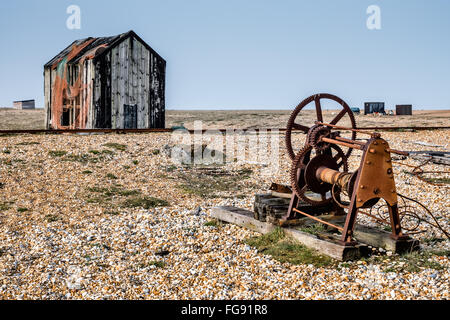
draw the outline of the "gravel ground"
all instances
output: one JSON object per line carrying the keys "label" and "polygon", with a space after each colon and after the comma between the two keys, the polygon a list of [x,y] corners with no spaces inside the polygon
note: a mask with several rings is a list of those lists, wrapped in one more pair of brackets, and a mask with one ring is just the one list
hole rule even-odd
{"label": "gravel ground", "polygon": [[[272,177],[261,173],[265,166],[231,163],[220,168],[221,172],[241,173],[245,169],[248,177],[219,175],[213,178],[228,184],[199,193],[186,187],[190,180],[184,174],[196,175],[194,169],[175,167],[163,150],[171,136],[167,134],[145,135],[24,135],[0,137],[0,295],[1,299],[449,299],[449,241],[437,230],[429,228],[414,237],[422,240],[424,251],[442,252],[432,254],[428,261],[439,268],[423,267],[415,272],[399,271],[387,272],[386,267],[403,263],[394,255],[379,264],[363,261],[341,264],[335,268],[317,268],[311,265],[297,265],[283,264],[245,244],[244,240],[257,234],[233,225],[205,226],[211,208],[218,205],[233,205],[251,209],[255,193],[266,191],[271,182],[288,183],[287,174],[289,167],[283,144],[280,153],[280,171]],[[432,186],[404,172],[412,168],[396,165],[394,169],[399,192],[421,201],[429,207],[446,230],[450,230],[448,186]],[[446,150],[450,135],[449,131],[383,133],[393,148],[404,150]],[[443,144],[443,149],[414,145],[413,141]],[[350,167],[355,168],[360,160],[356,152],[350,159]],[[426,165],[426,171],[449,170],[442,166]],[[407,159],[401,163],[419,165],[418,161]],[[361,216],[359,223],[373,223]],[[166,207],[160,200],[169,202]]]}

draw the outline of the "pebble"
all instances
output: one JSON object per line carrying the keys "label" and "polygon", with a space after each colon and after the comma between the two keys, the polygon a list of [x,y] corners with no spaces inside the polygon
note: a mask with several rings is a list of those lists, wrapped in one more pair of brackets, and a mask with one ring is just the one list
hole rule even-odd
{"label": "pebble", "polygon": [[[230,224],[212,228],[203,225],[209,220],[210,208],[220,205],[234,205],[251,210],[255,193],[265,192],[272,181],[288,185],[289,162],[283,159],[278,173],[270,175],[259,174],[259,166],[234,163],[223,165],[226,170],[253,169],[252,177],[240,191],[245,197],[235,198],[225,193],[223,197],[208,199],[184,193],[177,187],[178,180],[166,178],[172,174],[166,170],[172,164],[163,151],[155,156],[147,150],[163,149],[171,135],[164,134],[144,135],[127,134],[86,136],[64,135],[20,135],[0,138],[0,148],[12,151],[0,156],[0,177],[2,197],[15,202],[0,214],[0,299],[167,299],[437,299],[450,300],[448,288],[450,262],[448,256],[432,257],[431,261],[444,267],[440,270],[423,269],[417,272],[384,273],[385,269],[397,258],[393,254],[385,264],[345,263],[338,268],[283,264],[245,244],[244,240],[259,234]],[[86,202],[85,193],[90,186],[120,184],[130,190],[138,190],[144,194],[164,199],[171,204],[165,208],[114,208],[114,215],[95,204]],[[402,171],[403,167],[395,167],[397,188],[403,193],[419,199],[440,217],[439,221],[445,228],[449,228],[448,210],[450,203],[447,189],[428,185]],[[89,154],[89,150],[104,150],[108,141],[127,145],[126,153],[117,151],[103,163],[87,163],[68,161],[49,156],[49,150],[63,150],[75,154]],[[392,148],[404,150],[420,149],[413,141],[450,141],[449,131],[439,132],[431,131],[416,133],[382,133]],[[450,241],[444,240],[430,244],[422,241],[424,250],[449,250]],[[437,230],[427,229],[416,237],[420,240],[443,237]],[[372,220],[360,215],[357,223],[376,225]],[[360,160],[357,156],[350,158],[350,168],[355,168]],[[118,178],[111,182],[105,180],[106,173],[113,173]],[[442,170],[441,166],[429,165],[427,171]],[[285,147],[281,145],[280,157],[286,159]],[[28,207],[28,212],[17,212],[18,207]],[[18,145],[33,140],[40,144]],[[408,159],[405,163],[418,165],[416,161]],[[93,174],[82,174],[89,169]]]}

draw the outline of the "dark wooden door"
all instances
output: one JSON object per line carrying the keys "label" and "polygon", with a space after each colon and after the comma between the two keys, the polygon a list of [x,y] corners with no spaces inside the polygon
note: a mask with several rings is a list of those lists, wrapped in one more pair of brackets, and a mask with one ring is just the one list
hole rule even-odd
{"label": "dark wooden door", "polygon": [[137,105],[124,105],[124,129],[137,129]]}

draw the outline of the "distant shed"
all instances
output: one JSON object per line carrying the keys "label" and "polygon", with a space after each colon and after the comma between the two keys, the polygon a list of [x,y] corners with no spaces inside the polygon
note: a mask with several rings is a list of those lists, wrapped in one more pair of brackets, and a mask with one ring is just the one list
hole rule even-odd
{"label": "distant shed", "polygon": [[45,95],[46,127],[50,129],[103,128],[123,129],[160,128],[165,128],[165,79],[166,61],[137,35],[132,31],[115,36],[96,38],[88,38],[75,41],[51,60],[44,67],[44,87]]}
{"label": "distant shed", "polygon": [[396,115],[412,115],[412,105],[396,105]]}
{"label": "distant shed", "polygon": [[385,103],[383,102],[366,102],[364,105],[364,113],[365,115],[374,113],[378,113],[385,114]]}
{"label": "distant shed", "polygon": [[13,104],[13,108],[16,109],[22,110],[27,109],[35,109],[35,100],[23,100],[21,101],[14,101]]}

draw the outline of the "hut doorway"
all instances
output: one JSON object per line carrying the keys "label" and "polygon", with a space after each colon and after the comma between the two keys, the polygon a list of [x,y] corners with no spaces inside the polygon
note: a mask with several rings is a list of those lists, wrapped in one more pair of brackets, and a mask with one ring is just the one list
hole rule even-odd
{"label": "hut doorway", "polygon": [[127,129],[137,129],[137,105],[124,105],[124,128]]}
{"label": "hut doorway", "polygon": [[71,114],[71,110],[73,109],[65,108],[64,107],[61,117],[61,126],[66,127],[68,127],[72,125],[72,123],[71,118],[72,120]]}

